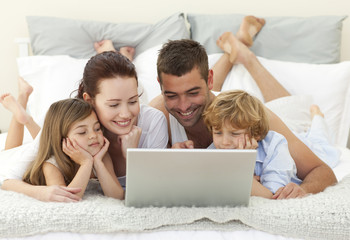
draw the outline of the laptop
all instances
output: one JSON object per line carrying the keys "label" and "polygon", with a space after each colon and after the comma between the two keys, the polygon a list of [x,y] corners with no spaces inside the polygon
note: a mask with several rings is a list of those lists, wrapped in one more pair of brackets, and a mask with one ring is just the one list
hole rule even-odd
{"label": "laptop", "polygon": [[164,207],[187,206],[203,207],[216,206],[247,206],[249,203],[256,158],[256,150],[196,149],[138,149],[127,149],[126,183],[125,202],[125,206],[138,207]]}

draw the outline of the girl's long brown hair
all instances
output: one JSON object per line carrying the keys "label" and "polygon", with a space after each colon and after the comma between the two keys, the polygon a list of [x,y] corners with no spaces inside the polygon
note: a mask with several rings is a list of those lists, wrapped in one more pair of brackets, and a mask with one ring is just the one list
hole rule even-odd
{"label": "girl's long brown hair", "polygon": [[35,185],[46,185],[45,177],[43,171],[43,165],[50,157],[54,157],[65,179],[66,184],[70,183],[75,175],[75,163],[62,151],[62,139],[66,138],[71,126],[76,122],[84,119],[92,113],[93,109],[90,104],[80,99],[70,98],[53,103],[50,107],[46,115],[40,138],[39,150],[37,156],[28,168],[23,176],[23,180],[28,183]]}

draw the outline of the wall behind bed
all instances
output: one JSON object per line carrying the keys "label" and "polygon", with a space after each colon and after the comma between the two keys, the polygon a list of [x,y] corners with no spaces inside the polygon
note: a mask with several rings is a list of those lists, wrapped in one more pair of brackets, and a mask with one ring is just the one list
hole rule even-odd
{"label": "wall behind bed", "polygon": [[[24,17],[28,15],[52,16],[86,20],[94,20],[112,22],[139,22],[154,23],[176,12],[193,13],[217,14],[232,13],[251,14],[259,16],[301,16],[303,17],[321,15],[350,15],[350,4],[348,0],[339,0],[335,1],[329,0],[282,0],[218,0],[214,1],[204,0],[174,0],[173,2],[161,0],[131,0],[127,1],[117,0],[101,0],[97,1],[89,0],[30,0],[13,0],[4,2],[0,12],[0,26],[1,31],[0,46],[0,93],[9,92],[17,97],[17,73],[16,58],[18,55],[18,49],[13,39],[20,37],[28,37],[27,25]],[[350,60],[350,20],[346,19],[343,26],[342,47],[342,53],[341,60]],[[7,131],[11,118],[11,114],[2,107],[0,107],[0,131]]]}

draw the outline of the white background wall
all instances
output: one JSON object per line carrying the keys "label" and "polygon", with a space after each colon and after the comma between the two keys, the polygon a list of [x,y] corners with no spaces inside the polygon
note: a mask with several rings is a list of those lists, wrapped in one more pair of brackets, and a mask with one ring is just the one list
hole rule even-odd
{"label": "white background wall", "polygon": [[[228,0],[176,0],[172,1],[162,0],[129,0],[127,1],[117,0],[9,0],[2,2],[0,10],[0,29],[1,33],[0,42],[0,93],[9,92],[17,96],[17,75],[16,59],[18,52],[17,46],[14,42],[15,37],[28,37],[28,33],[25,16],[31,15],[50,16],[70,18],[85,20],[94,20],[112,22],[141,22],[154,23],[176,12],[213,14],[230,13],[252,14],[259,16],[301,16],[305,17],[319,15],[350,15],[350,0]],[[342,60],[350,60],[350,19],[344,21],[343,29],[342,48]],[[0,105],[0,130],[6,131],[10,122],[11,114]]]}

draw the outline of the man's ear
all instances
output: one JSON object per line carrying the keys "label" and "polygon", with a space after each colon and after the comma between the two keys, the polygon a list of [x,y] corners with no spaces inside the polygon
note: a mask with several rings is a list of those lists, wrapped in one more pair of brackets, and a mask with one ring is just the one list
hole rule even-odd
{"label": "man's ear", "polygon": [[83,95],[83,97],[84,101],[89,102],[87,103],[93,104],[93,100],[88,93],[84,92]]}
{"label": "man's ear", "polygon": [[213,81],[214,81],[213,77],[214,73],[212,69],[210,69],[208,73],[208,79],[207,84],[210,91],[213,87]]}
{"label": "man's ear", "polygon": [[157,80],[160,86],[160,87],[162,91],[162,85],[160,80],[158,76],[157,75]]}

